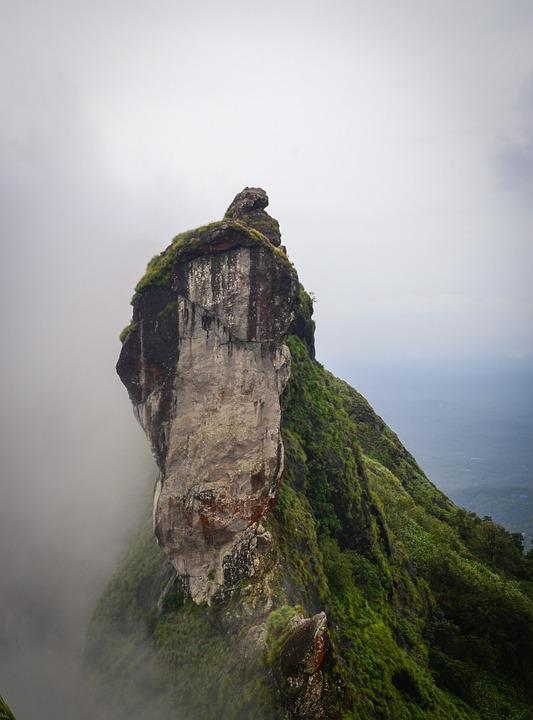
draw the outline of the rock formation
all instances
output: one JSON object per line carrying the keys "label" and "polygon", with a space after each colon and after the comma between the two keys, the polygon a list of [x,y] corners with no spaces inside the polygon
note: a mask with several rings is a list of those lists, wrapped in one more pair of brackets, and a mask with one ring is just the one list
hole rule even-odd
{"label": "rock formation", "polygon": [[246,187],[242,192],[238,193],[226,212],[225,217],[227,219],[238,220],[259,231],[264,234],[275,247],[281,245],[281,236],[278,221],[266,213],[265,209],[268,205],[268,197],[265,191],[260,188],[250,188]]}
{"label": "rock formation", "polygon": [[294,716],[307,718],[315,720],[327,720],[320,700],[324,691],[325,679],[320,669],[326,655],[328,644],[327,617],[323,611],[310,618],[295,617],[289,626],[289,631],[280,656],[280,669],[286,681],[290,686],[295,699],[291,709]]}
{"label": "rock formation", "polygon": [[232,559],[232,553],[245,539],[248,546],[258,546],[255,537],[259,532],[263,545],[268,539],[259,522],[275,499],[283,468],[283,445],[280,432],[280,398],[290,373],[290,354],[283,341],[295,314],[298,287],[295,274],[283,251],[275,248],[277,223],[263,210],[269,201],[264,190],[247,188],[234,199],[224,221],[177,238],[146,272],[165,264],[166,274],[142,286],[134,299],[133,324],[124,342],[117,369],[128,390],[138,418],[151,443],[160,471],[154,498],[154,523],[156,536],[196,602],[210,601],[214,594],[230,589],[244,574],[253,572],[254,553]]}
{"label": "rock formation", "polygon": [[152,259],[134,294],[132,323],[123,332],[118,371],[152,447],[159,471],[154,503],[155,544],[149,512],[96,609],[89,631],[87,664],[108,710],[97,717],[127,720],[161,717],[167,720],[321,720],[399,718],[418,720],[530,720],[533,703],[533,558],[522,553],[519,537],[454,505],[429,480],[393,432],[357,391],[331,374],[315,360],[313,305],[280,243],[279,226],[265,211],[269,199],[261,188],[247,188],[235,198],[222,221],[177,236],[165,251]]}

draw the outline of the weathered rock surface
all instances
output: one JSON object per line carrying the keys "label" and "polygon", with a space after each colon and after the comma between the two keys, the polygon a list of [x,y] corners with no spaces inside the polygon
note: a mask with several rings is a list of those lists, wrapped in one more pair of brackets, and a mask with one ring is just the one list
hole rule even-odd
{"label": "weathered rock surface", "polygon": [[264,208],[268,206],[268,197],[265,191],[260,188],[252,188],[246,187],[243,191],[238,194],[233,201],[226,212],[225,218],[230,219],[238,220],[255,229],[263,233],[270,241],[273,245],[278,246],[281,244],[281,236],[278,221],[273,218],[265,212]]}
{"label": "weathered rock surface", "polygon": [[298,284],[289,262],[263,236],[246,229],[246,220],[259,212],[274,223],[264,210],[268,200],[264,191],[253,190],[253,201],[247,188],[232,204],[239,223],[223,222],[202,230],[199,241],[187,234],[188,250],[180,254],[173,245],[157,261],[162,265],[171,259],[170,272],[145,284],[134,300],[133,323],[124,343],[117,370],[130,395],[137,416],[152,445],[161,472],[154,496],[154,523],[156,536],[179,575],[187,579],[191,596],[197,602],[209,601],[255,571],[270,539],[258,522],[274,502],[283,469],[283,446],[280,433],[280,398],[290,373],[290,353],[282,341],[294,317]]}
{"label": "weathered rock surface", "polygon": [[327,685],[322,668],[328,650],[329,640],[326,613],[320,612],[308,619],[300,615],[293,618],[289,632],[279,658],[279,667],[282,679],[281,685],[290,688],[283,693],[289,700],[288,707],[290,717],[300,720],[324,720],[327,716],[322,701]]}
{"label": "weathered rock surface", "polygon": [[327,618],[325,612],[321,612],[308,619],[301,619],[292,631],[285,644],[280,660],[282,669],[286,675],[292,675],[302,671],[309,675],[314,673],[321,667],[327,648]]}

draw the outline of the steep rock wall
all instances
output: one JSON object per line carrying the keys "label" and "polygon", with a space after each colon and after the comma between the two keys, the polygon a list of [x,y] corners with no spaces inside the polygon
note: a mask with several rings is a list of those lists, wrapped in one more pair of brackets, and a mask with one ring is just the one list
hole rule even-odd
{"label": "steep rock wall", "polygon": [[[242,576],[253,574],[259,556],[255,550],[243,555],[242,542],[255,549],[269,541],[259,522],[275,499],[283,468],[283,445],[280,432],[280,398],[290,373],[290,352],[282,342],[294,317],[298,285],[296,275],[283,253],[262,234],[239,221],[222,222],[179,239],[156,260],[157,268],[165,263],[165,275],[152,277],[134,299],[133,319],[116,368],[128,390],[136,414],[151,443],[161,473],[154,496],[154,526],[156,536],[195,602],[205,602],[231,588]],[[253,203],[258,189],[251,189]]]}

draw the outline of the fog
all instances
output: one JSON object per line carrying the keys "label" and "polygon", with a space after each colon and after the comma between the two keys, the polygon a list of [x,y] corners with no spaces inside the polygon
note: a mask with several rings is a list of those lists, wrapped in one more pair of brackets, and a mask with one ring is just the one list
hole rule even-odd
{"label": "fog", "polygon": [[137,519],[139,499],[152,484],[153,466],[143,434],[135,423],[127,396],[114,372],[120,329],[129,322],[131,293],[149,258],[164,247],[177,232],[220,218],[234,195],[246,185],[261,185],[271,195],[270,212],[279,219],[284,241],[306,287],[316,293],[318,359],[357,383],[357,367],[414,362],[467,364],[482,359],[531,359],[533,344],[531,316],[533,253],[533,6],[528,1],[418,2],[202,2],[9,2],[1,2],[0,131],[2,353],[0,359],[2,400],[0,424],[0,689],[20,719],[80,717],[78,668],[88,616]]}

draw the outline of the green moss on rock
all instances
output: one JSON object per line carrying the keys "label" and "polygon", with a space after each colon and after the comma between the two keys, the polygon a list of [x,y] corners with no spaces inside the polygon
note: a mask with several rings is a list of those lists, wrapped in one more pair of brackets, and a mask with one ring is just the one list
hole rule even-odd
{"label": "green moss on rock", "polygon": [[133,322],[131,322],[120,332],[119,337],[120,342],[123,344],[126,340],[129,335],[137,329],[137,323]]}
{"label": "green moss on rock", "polygon": [[192,230],[177,235],[169,246],[161,253],[154,256],[148,264],[146,271],[136,286],[132,302],[134,304],[139,295],[151,287],[169,287],[171,283],[175,264],[180,261],[185,261],[201,255],[212,254],[228,248],[228,246],[239,247],[261,246],[267,248],[284,264],[295,274],[295,271],[286,254],[281,248],[273,246],[265,235],[259,231],[236,220],[223,220]]}

